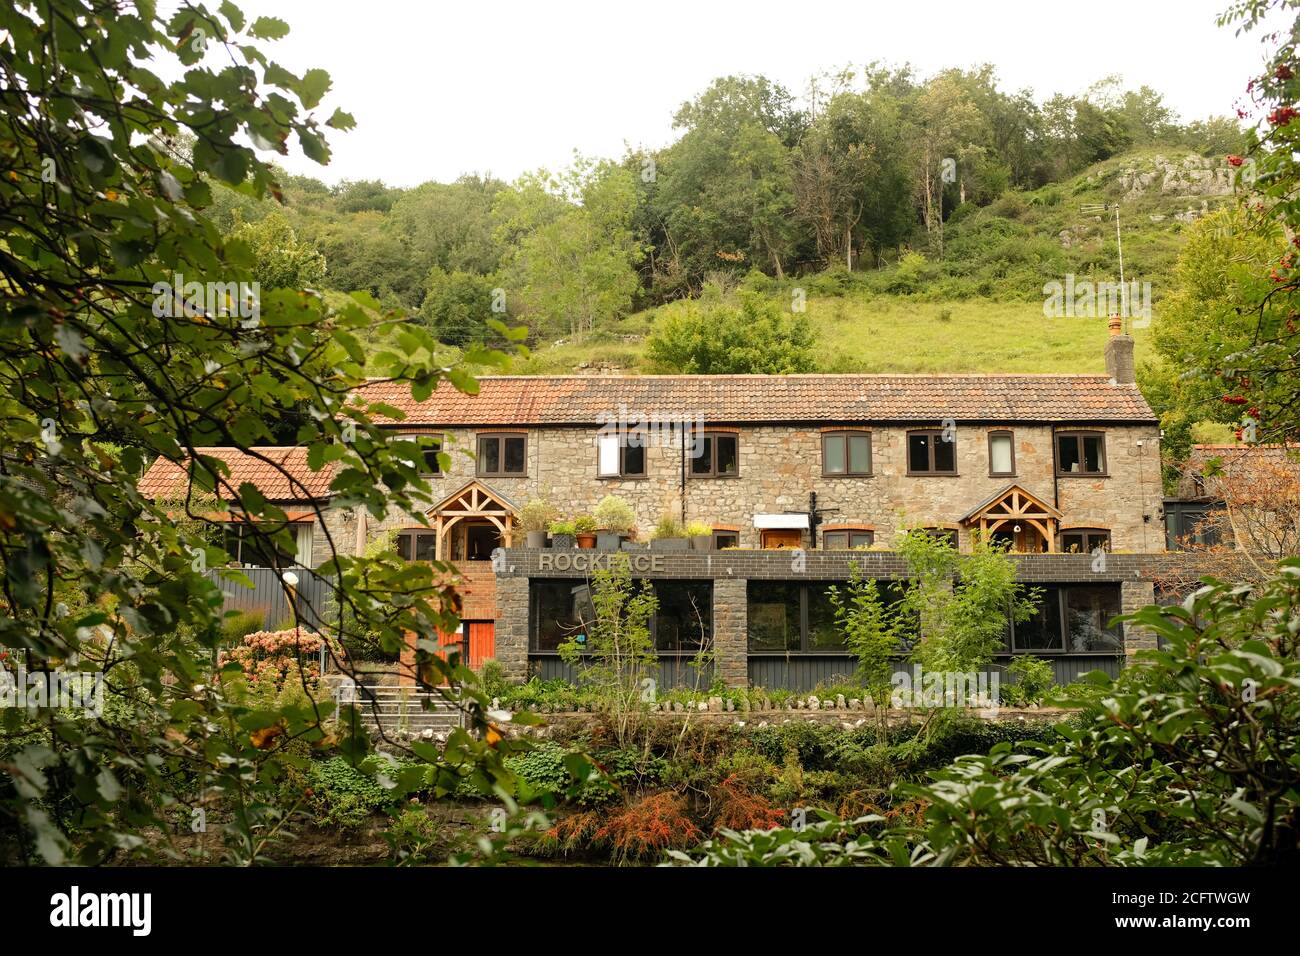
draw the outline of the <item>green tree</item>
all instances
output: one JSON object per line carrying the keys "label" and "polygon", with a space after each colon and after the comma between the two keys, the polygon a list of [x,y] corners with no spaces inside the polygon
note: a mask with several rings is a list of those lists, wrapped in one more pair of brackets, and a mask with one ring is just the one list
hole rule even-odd
{"label": "green tree", "polygon": [[858,674],[876,706],[877,741],[883,745],[888,742],[888,703],[891,697],[894,660],[904,646],[908,631],[903,617],[892,613],[883,598],[878,582],[872,578],[864,578],[859,564],[853,561],[850,565],[850,579],[844,587],[832,586],[828,589],[838,627],[843,631],[847,647],[858,660]]}
{"label": "green tree", "polygon": [[639,285],[636,269],[644,251],[630,229],[638,195],[629,170],[609,162],[592,163],[579,157],[567,172],[557,177],[543,172],[522,178],[513,188],[503,192],[494,208],[497,240],[508,244],[502,271],[510,310],[517,308],[508,294],[518,295],[522,315],[533,317],[544,331],[566,330],[573,338],[581,338],[609,320],[629,311]]}
{"label": "green tree", "polygon": [[797,152],[794,192],[799,219],[812,231],[818,252],[828,260],[843,261],[847,269],[852,269],[854,248],[864,240],[877,250],[900,241],[911,228],[913,220],[901,126],[896,102],[884,91],[865,93],[844,92],[832,97],[804,135]]}
{"label": "green tree", "polygon": [[595,571],[590,586],[594,616],[585,633],[571,635],[558,649],[562,660],[577,670],[579,683],[593,691],[610,723],[619,747],[629,744],[650,702],[654,701],[653,684],[658,672],[658,658],[649,624],[659,604],[649,581],[633,584],[629,558],[621,554],[606,567]]}
{"label": "green tree", "polygon": [[[166,505],[142,497],[136,481],[155,457],[187,463],[190,489],[211,493],[225,465],[196,455],[197,446],[261,447],[303,407],[311,412],[294,433],[314,470],[335,463],[334,502],[382,516],[429,507],[435,495],[414,466],[394,450],[362,388],[371,374],[425,398],[438,383],[473,389],[471,377],[434,359],[437,343],[418,327],[404,326],[367,365],[358,337],[374,324],[362,301],[330,306],[318,294],[294,287],[263,290],[258,323],[249,323],[205,286],[251,281],[257,265],[246,242],[227,241],[205,213],[218,182],[257,198],[282,194],[276,174],[248,144],[285,151],[292,137],[310,159],[327,163],[326,129],[346,130],[354,124],[346,112],[315,116],[331,81],[321,69],[295,74],[269,61],[257,44],[283,36],[289,27],[271,16],[249,20],[228,0],[217,10],[184,2],[163,20],[149,3],[127,9],[84,0],[54,0],[0,8],[0,147],[8,174],[0,180],[0,215],[6,223],[0,301],[0,585],[0,641],[38,671],[60,662],[104,674],[111,706],[97,721],[68,710],[42,710],[38,735],[20,709],[5,708],[0,799],[0,852],[26,861],[97,863],[168,851],[179,808],[214,798],[229,815],[224,858],[256,863],[304,803],[292,775],[305,745],[332,746],[323,722],[331,708],[313,686],[302,702],[257,706],[228,692],[232,672],[213,672],[221,640],[221,588],[202,570],[225,559]],[[473,680],[468,670],[438,658],[437,634],[457,627],[453,595],[429,567],[382,556],[358,559],[345,548],[320,567],[335,597],[389,654],[416,635],[418,660],[440,683]],[[514,786],[500,759],[517,744],[485,742],[487,701],[470,687],[457,701],[470,724],[440,748],[417,741],[410,749],[422,762],[411,771],[445,794],[473,767],[482,788]],[[285,512],[246,483],[222,494],[251,518],[263,544],[292,549]],[[345,734],[336,745],[355,761],[369,740]],[[201,290],[180,302],[170,290],[179,273]],[[334,659],[332,667],[352,674],[349,661]]]}
{"label": "green tree", "polygon": [[789,374],[814,371],[816,367],[815,336],[806,315],[785,312],[773,301],[754,294],[742,293],[738,307],[721,301],[692,301],[666,310],[657,321],[647,342],[647,355],[658,371],[685,374]]}
{"label": "green tree", "polygon": [[231,239],[247,246],[252,256],[252,274],[263,290],[287,288],[319,288],[326,275],[326,260],[310,243],[301,242],[285,217],[279,213],[273,213],[255,222],[241,224],[234,229]]}
{"label": "green tree", "polygon": [[484,343],[494,335],[489,323],[505,317],[493,312],[495,281],[492,277],[480,276],[460,271],[448,273],[436,266],[430,272],[427,282],[427,290],[420,312],[441,342],[460,347]]}
{"label": "green tree", "polygon": [[970,554],[961,554],[947,541],[918,530],[905,533],[897,546],[908,568],[907,585],[895,612],[913,628],[913,659],[930,671],[975,672],[986,668],[1005,645],[1008,623],[1028,620],[1036,609],[1041,595],[1016,582],[1016,565],[995,543],[976,540]]}
{"label": "green tree", "polygon": [[[1172,291],[1162,301],[1154,323],[1154,345],[1161,361],[1143,367],[1142,380],[1165,431],[1164,451],[1176,463],[1190,451],[1192,427],[1199,422],[1221,422],[1242,428],[1254,408],[1255,440],[1282,437],[1275,422],[1264,422],[1255,404],[1261,386],[1252,383],[1245,359],[1255,337],[1259,314],[1243,309],[1243,303],[1266,301],[1276,284],[1269,279],[1270,266],[1288,251],[1285,238],[1276,222],[1260,219],[1241,206],[1226,206],[1192,225],[1174,271]],[[1268,307],[1268,320],[1271,327],[1281,326],[1286,318]],[[1232,356],[1241,356],[1239,369],[1234,370]],[[1257,396],[1246,403],[1245,395]],[[1279,300],[1276,308],[1287,307]]]}

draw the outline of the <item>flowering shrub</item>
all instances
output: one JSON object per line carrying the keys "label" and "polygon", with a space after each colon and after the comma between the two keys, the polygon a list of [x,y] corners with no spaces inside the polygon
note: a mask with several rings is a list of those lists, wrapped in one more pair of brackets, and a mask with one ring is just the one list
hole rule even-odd
{"label": "flowering shrub", "polygon": [[314,683],[319,679],[319,655],[322,642],[321,636],[310,631],[289,629],[282,631],[258,631],[246,635],[233,647],[223,654],[222,663],[235,663],[241,666],[250,686],[273,686],[277,692],[287,684]]}

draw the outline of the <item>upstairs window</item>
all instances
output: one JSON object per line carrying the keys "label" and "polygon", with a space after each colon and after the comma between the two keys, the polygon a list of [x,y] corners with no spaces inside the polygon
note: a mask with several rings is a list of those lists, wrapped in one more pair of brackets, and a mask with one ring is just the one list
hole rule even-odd
{"label": "upstairs window", "polygon": [[[443,445],[442,437],[415,434],[401,435],[401,440],[422,445],[420,456],[420,474],[425,475],[441,475],[442,471],[439,455]],[[412,462],[413,467],[416,462]]]}
{"label": "upstairs window", "polygon": [[699,437],[697,446],[700,453],[691,459],[690,472],[693,477],[705,478],[710,477],[733,477],[738,475],[738,454],[739,438],[737,434],[721,433],[707,433]]}
{"label": "upstairs window", "polygon": [[989,473],[990,477],[1015,475],[1014,444],[1013,432],[1005,430],[991,431],[988,436],[989,446]]}
{"label": "upstairs window", "polygon": [[1058,474],[1062,476],[1093,475],[1102,475],[1106,473],[1106,461],[1103,432],[1064,432],[1056,434]]}
{"label": "upstairs window", "polygon": [[827,433],[822,436],[823,475],[829,476],[870,476],[872,471],[871,454],[871,433],[864,431],[844,431]]}
{"label": "upstairs window", "polygon": [[908,475],[955,475],[957,471],[956,467],[955,440],[951,436],[945,441],[944,430],[910,431],[907,436],[908,448]]}
{"label": "upstairs window", "polygon": [[825,531],[822,536],[822,546],[824,550],[845,550],[870,547],[874,542],[874,532],[860,528]]}
{"label": "upstairs window", "polygon": [[478,436],[478,447],[477,474],[482,477],[525,476],[527,471],[526,435],[501,433]]}
{"label": "upstairs window", "polygon": [[615,477],[638,478],[646,476],[645,436],[637,431],[629,433],[602,433],[597,435],[598,461],[598,478]]}
{"label": "upstairs window", "polygon": [[1092,554],[1098,549],[1105,551],[1110,551],[1110,534],[1108,530],[1092,528],[1075,528],[1061,532],[1060,539],[1060,548],[1063,553],[1075,553]]}

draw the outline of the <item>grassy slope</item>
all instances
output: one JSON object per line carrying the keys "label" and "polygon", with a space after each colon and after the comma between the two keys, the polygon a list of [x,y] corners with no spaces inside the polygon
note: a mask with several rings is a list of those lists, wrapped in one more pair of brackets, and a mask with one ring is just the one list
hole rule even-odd
{"label": "grassy slope", "polygon": [[[808,314],[819,335],[823,368],[838,372],[1008,372],[1081,373],[1102,372],[1106,318],[1048,318],[1043,315],[1043,284],[1072,272],[1080,279],[1117,281],[1114,227],[1110,216],[1084,215],[1082,204],[1122,200],[1126,278],[1151,282],[1156,316],[1187,227],[1172,216],[1203,204],[1200,196],[1161,194],[1159,179],[1139,197],[1127,197],[1119,179],[1128,167],[1151,168],[1157,154],[1177,163],[1187,151],[1146,149],[1100,163],[1071,180],[1026,193],[1012,192],[948,226],[948,258],[932,264],[916,295],[894,294],[896,266],[856,273],[836,295],[836,283],[805,276],[784,284],[763,283],[772,294],[788,301],[790,286],[808,287]],[[517,362],[513,371],[522,374],[606,370],[649,371],[643,359],[643,340],[659,314],[677,306],[671,305],[631,315],[584,343],[539,346],[530,359]],[[1136,331],[1138,361],[1151,357],[1149,329]],[[1071,232],[1069,249],[1059,239],[1065,228]],[[1211,210],[1224,199],[1209,198]]]}

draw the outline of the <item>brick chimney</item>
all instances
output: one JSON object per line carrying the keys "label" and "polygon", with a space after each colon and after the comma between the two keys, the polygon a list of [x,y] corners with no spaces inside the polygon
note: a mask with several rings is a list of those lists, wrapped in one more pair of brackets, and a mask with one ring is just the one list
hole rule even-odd
{"label": "brick chimney", "polygon": [[1109,335],[1104,350],[1106,371],[1115,384],[1135,384],[1136,380],[1134,357],[1134,341],[1132,337],[1122,332],[1122,319],[1117,316],[1112,316],[1109,323]]}

